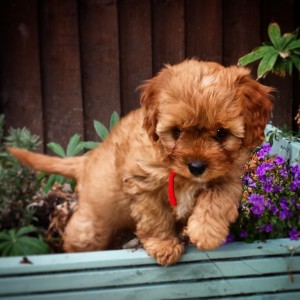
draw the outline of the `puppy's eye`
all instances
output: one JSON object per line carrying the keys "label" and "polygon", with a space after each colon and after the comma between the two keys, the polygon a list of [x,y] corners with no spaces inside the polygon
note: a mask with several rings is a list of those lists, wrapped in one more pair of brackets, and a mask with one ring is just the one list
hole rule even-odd
{"label": "puppy's eye", "polygon": [[172,134],[174,139],[177,140],[180,136],[182,129],[178,127],[174,127],[172,130]]}
{"label": "puppy's eye", "polygon": [[217,140],[222,140],[226,138],[228,134],[228,131],[225,129],[221,127],[222,128],[217,129],[217,131],[215,137]]}

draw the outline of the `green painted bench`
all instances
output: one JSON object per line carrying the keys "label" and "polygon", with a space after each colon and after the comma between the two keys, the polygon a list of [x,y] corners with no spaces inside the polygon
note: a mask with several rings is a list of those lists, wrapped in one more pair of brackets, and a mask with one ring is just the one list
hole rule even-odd
{"label": "green painted bench", "polygon": [[287,239],[280,239],[250,244],[242,243],[234,243],[226,245],[213,251],[198,251],[193,247],[189,247],[179,263],[170,267],[160,267],[142,250],[122,250],[69,254],[59,254],[35,256],[30,256],[25,259],[21,257],[5,258],[0,258],[0,299],[57,300],[129,299],[231,299],[282,299],[287,300],[300,299],[300,241],[291,241]]}
{"label": "green painted bench", "polygon": [[[292,141],[291,141],[286,138],[282,137],[281,138],[279,133],[278,137],[273,140],[273,142],[272,149],[270,153],[273,154],[277,154],[283,156],[286,160],[290,160],[290,163],[293,164],[298,163],[296,164],[300,165],[300,142],[296,140]],[[273,132],[280,130],[268,123],[265,129],[265,135],[268,136]]]}

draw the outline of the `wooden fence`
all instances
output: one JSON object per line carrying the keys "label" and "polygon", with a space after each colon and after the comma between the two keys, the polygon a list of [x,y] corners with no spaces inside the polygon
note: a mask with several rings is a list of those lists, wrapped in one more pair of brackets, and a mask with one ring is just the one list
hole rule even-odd
{"label": "wooden fence", "polygon": [[[43,139],[44,147],[48,141],[58,142],[65,146],[70,137],[75,133],[80,133],[85,140],[98,140],[92,124],[95,119],[108,124],[111,113],[115,110],[123,115],[140,105],[136,89],[142,81],[149,78],[161,68],[164,63],[177,63],[188,57],[197,57],[204,60],[213,60],[227,65],[236,64],[239,58],[267,39],[267,26],[272,21],[278,22],[284,32],[292,31],[300,25],[300,1],[293,0],[148,0],[0,0],[0,109],[6,116],[6,126],[21,127],[25,126]],[[280,126],[286,124],[291,128],[293,118],[300,101],[300,87],[299,74],[295,72],[292,78],[279,79],[271,77],[265,82],[278,88],[279,96],[275,103],[273,123]]]}

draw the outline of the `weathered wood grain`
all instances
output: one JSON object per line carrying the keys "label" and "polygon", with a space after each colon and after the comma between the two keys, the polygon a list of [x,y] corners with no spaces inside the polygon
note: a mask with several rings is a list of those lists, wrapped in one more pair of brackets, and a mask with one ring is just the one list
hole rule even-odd
{"label": "weathered wood grain", "polygon": [[120,90],[119,67],[118,26],[118,20],[117,1],[103,0],[80,0],[78,9],[79,11],[79,24],[80,38],[82,82],[83,102],[84,112],[85,138],[88,140],[95,140],[99,139],[93,127],[93,121],[98,120],[105,124],[105,126],[109,126],[110,117],[113,111],[120,113]]}
{"label": "weathered wood grain", "polygon": [[43,108],[46,132],[45,137],[45,142],[56,142],[61,144],[65,147],[71,136],[76,133],[83,135],[83,112],[79,47],[77,9],[77,2],[72,0],[61,1],[57,0],[40,2],[40,23],[41,45],[42,69],[43,103]]}
{"label": "weathered wood grain", "polygon": [[41,89],[39,37],[37,0],[21,1],[11,0],[13,1],[0,1],[0,39],[1,43],[0,50],[0,113],[5,113],[6,123],[6,128],[10,127],[19,128],[27,127],[33,133],[43,139],[43,115]]}
{"label": "weathered wood grain", "polygon": [[[277,92],[274,99],[273,122],[275,125],[281,127],[286,126],[291,130],[292,124],[292,120],[295,116],[292,111],[293,105],[293,80],[288,74],[284,79],[272,74],[264,80],[265,84],[272,86],[277,89]],[[263,10],[262,41],[269,41],[268,32],[268,27],[271,22],[277,22],[281,28],[282,33],[292,32],[296,29],[294,26],[294,14],[288,13],[295,10],[295,5],[293,0],[282,1],[278,0],[263,0]],[[294,74],[298,79],[300,74]],[[300,80],[298,83],[298,90],[300,87]]]}
{"label": "weathered wood grain", "polygon": [[137,88],[141,85],[143,81],[152,77],[152,55],[151,20],[151,0],[145,0],[141,1],[137,0],[124,0],[119,2],[119,17],[120,65],[121,95],[121,109],[123,115],[136,108],[139,107],[139,95]]}
{"label": "weathered wood grain", "polygon": [[[43,1],[5,0],[0,2],[0,111],[6,115],[7,127],[27,127],[44,140],[44,147],[51,140],[65,145],[73,133],[78,133],[87,140],[98,140],[93,127],[93,120],[102,121],[107,127],[112,112],[115,110],[123,115],[139,106],[139,95],[137,88],[143,81],[149,79],[166,63],[174,64],[186,58],[197,57],[201,59],[220,62],[226,65],[236,64],[239,58],[263,42],[268,40],[267,29],[270,22],[275,21],[279,23],[283,32],[295,30],[300,24],[300,1],[260,0],[223,1],[219,0],[206,1],[202,0],[89,0]],[[275,126],[285,125],[297,129],[294,119],[300,102],[300,86],[299,73],[295,70],[293,77],[279,78],[270,75],[264,82],[278,89],[272,121]],[[251,66],[255,77],[257,64]]]}
{"label": "weathered wood grain", "polygon": [[170,267],[160,267],[142,250],[120,250],[84,253],[31,256],[27,257],[31,264],[20,264],[22,257],[0,259],[0,299],[87,299],[95,299],[100,296],[109,299],[180,299],[190,298],[205,299],[209,297],[233,297],[243,295],[243,299],[269,299],[267,294],[276,293],[277,299],[296,299],[300,294],[300,255],[298,242],[285,239],[269,240],[267,243],[259,242],[251,244],[241,243],[228,244],[213,251],[201,251],[189,246],[179,263]]}
{"label": "weathered wood grain", "polygon": [[214,61],[217,62],[222,63],[222,45],[223,41],[222,22],[223,22],[222,15],[222,0],[216,0],[208,1],[202,0],[187,0],[185,6],[185,24],[186,28],[185,37],[185,55],[189,58],[196,57],[202,60]]}
{"label": "weathered wood grain", "polygon": [[[232,65],[236,65],[241,57],[248,53],[261,44],[261,35],[260,31],[261,25],[261,0],[242,0],[238,2],[230,0],[223,5],[223,24],[224,28],[223,35],[223,64],[227,66]],[[257,64],[251,65],[253,71],[253,75],[256,76],[256,72]]]}
{"label": "weathered wood grain", "polygon": [[152,0],[152,18],[153,56],[153,69],[154,73],[158,72],[165,64],[175,64],[180,62],[185,58],[184,39],[185,30],[184,23],[184,0]]}

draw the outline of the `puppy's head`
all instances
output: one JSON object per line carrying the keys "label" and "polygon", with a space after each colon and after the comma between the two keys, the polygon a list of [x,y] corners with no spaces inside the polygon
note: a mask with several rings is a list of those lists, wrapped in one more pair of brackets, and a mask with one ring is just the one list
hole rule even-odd
{"label": "puppy's head", "polygon": [[170,164],[170,168],[180,175],[197,181],[206,182],[224,175],[229,172],[240,153],[241,149],[252,149],[261,143],[264,138],[264,129],[270,115],[272,107],[271,96],[272,89],[262,85],[251,78],[247,69],[233,66],[226,68],[216,63],[188,60],[174,66],[167,66],[155,77],[146,82],[142,87],[141,104],[145,112],[144,127],[152,141],[160,144],[166,159]]}

